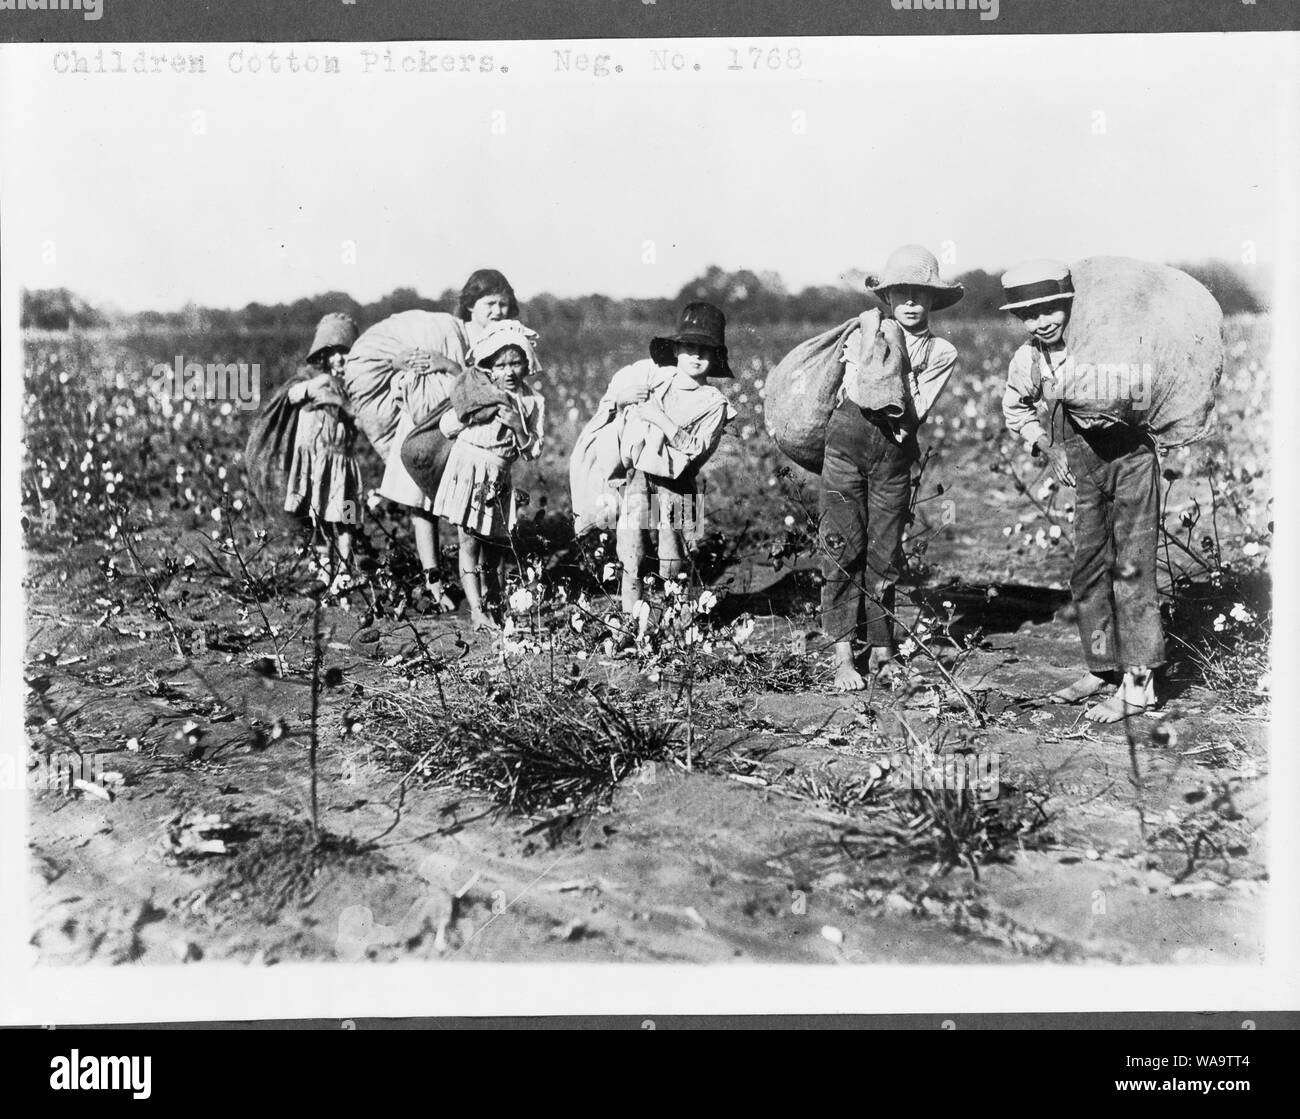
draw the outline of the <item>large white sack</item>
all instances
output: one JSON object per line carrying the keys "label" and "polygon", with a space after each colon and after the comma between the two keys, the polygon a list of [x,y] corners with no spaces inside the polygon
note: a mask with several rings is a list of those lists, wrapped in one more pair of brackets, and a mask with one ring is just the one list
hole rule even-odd
{"label": "large white sack", "polygon": [[1223,370],[1222,310],[1210,292],[1188,274],[1172,267],[1129,258],[1100,256],[1083,259],[1071,265],[1075,294],[1066,333],[1066,346],[1070,361],[1060,397],[1084,423],[1117,421],[1145,428],[1165,448],[1184,445],[1203,437],[1211,427],[1216,390]]}
{"label": "large white sack", "polygon": [[[459,366],[469,365],[469,341],[464,322],[449,313],[412,310],[392,315],[369,328],[359,338],[349,354],[344,379],[358,425],[384,460],[388,457],[404,398],[406,366],[413,354],[445,358]],[[411,385],[413,401],[419,393],[417,385]]]}

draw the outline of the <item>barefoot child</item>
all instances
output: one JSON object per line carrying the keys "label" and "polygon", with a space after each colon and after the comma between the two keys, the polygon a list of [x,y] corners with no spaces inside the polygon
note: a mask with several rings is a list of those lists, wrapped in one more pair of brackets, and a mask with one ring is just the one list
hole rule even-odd
{"label": "barefoot child", "polygon": [[[1154,441],[1141,428],[1120,423],[1103,423],[1074,412],[1060,399],[1068,358],[1067,337],[1074,292],[1070,269],[1060,262],[1039,260],[1010,269],[1002,279],[1007,301],[1003,307],[1021,320],[1030,336],[1011,359],[1003,405],[1006,425],[1044,457],[1057,483],[1076,487],[1075,526],[1076,542],[1071,588],[1088,674],[1050,696],[1060,703],[1074,703],[1113,687],[1113,695],[1085,710],[1087,719],[1105,724],[1145,711],[1155,703],[1153,670],[1165,662],[1165,648],[1156,587],[1156,550],[1159,521],[1159,463]],[[1045,429],[1035,409],[1040,402],[1050,411],[1050,429]]]}
{"label": "barefoot child", "polygon": [[356,428],[341,377],[348,352],[359,333],[353,319],[343,314],[326,314],[317,327],[306,363],[315,374],[289,388],[288,401],[300,408],[284,506],[285,512],[310,516],[319,582],[328,586],[330,595],[340,593],[350,587],[353,535],[362,515],[361,478],[354,451]]}
{"label": "barefoot child", "polygon": [[[725,316],[715,305],[695,301],[683,309],[677,334],[652,339],[649,356],[617,372],[579,440],[571,467],[575,509],[592,504],[590,496],[612,488],[617,508],[616,534],[617,554],[622,566],[622,606],[626,616],[635,617],[642,595],[640,568],[647,554],[646,531],[656,533],[660,579],[674,580],[684,568],[688,545],[699,530],[697,505],[700,471],[717,447],[726,425],[736,414],[720,391],[706,383],[709,377],[732,378],[725,341]],[[645,632],[649,615],[642,612],[637,630]],[[620,643],[631,644],[631,633],[626,633]]]}
{"label": "barefoot child", "polygon": [[537,334],[513,320],[491,322],[470,350],[474,367],[459,378],[452,390],[451,405],[440,422],[442,432],[455,440],[432,506],[432,514],[458,526],[460,576],[474,629],[499,629],[490,612],[487,597],[499,595],[501,570],[517,518],[517,498],[512,483],[512,463],[519,458],[534,459],[541,453],[544,404],[542,397],[528,388],[524,377],[540,372],[534,347]]}
{"label": "barefoot child", "polygon": [[962,285],[941,280],[936,258],[922,246],[901,247],[888,258],[882,279],[870,290],[889,305],[898,327],[883,322],[881,334],[901,338],[906,350],[900,386],[873,384],[851,355],[863,353],[858,345],[845,344],[845,381],[828,425],[820,489],[820,537],[825,554],[822,604],[823,628],[834,644],[835,688],[849,692],[866,686],[854,660],[853,639],[862,631],[870,648],[868,672],[889,675],[894,652],[892,617],[894,586],[901,569],[901,542],[910,499],[912,466],[919,458],[917,431],[950,378],[958,358],[954,346],[929,332],[929,314],[955,304],[963,295]]}
{"label": "barefoot child", "polygon": [[349,393],[354,402],[359,425],[386,464],[378,491],[381,496],[405,508],[409,515],[424,588],[436,610],[455,610],[444,584],[437,521],[431,512],[433,494],[426,494],[404,466],[400,452],[407,436],[446,399],[452,385],[470,360],[470,348],[492,322],[518,317],[518,303],[507,278],[495,269],[479,269],[471,274],[460,293],[456,314],[417,310],[396,313],[369,328],[352,351],[345,376]]}

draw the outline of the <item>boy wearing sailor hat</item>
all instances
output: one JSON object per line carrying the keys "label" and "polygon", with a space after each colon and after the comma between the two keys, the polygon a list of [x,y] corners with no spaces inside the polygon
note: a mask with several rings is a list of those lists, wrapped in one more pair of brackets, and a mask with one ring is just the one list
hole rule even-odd
{"label": "boy wearing sailor hat", "polygon": [[[1165,662],[1165,648],[1156,587],[1156,548],[1159,525],[1159,464],[1152,437],[1138,427],[1073,414],[1062,398],[1068,370],[1067,334],[1074,293],[1069,266],[1053,260],[1034,260],[1011,269],[1001,278],[1007,301],[1002,308],[1019,317],[1030,336],[1011,359],[1002,406],[1007,427],[1045,457],[1056,482],[1076,488],[1074,557],[1071,591],[1088,671],[1080,680],[1050,695],[1057,702],[1074,703],[1113,687],[1114,693],[1086,710],[1087,719],[1107,724],[1146,711],[1155,704],[1153,670]],[[1048,413],[1048,427],[1040,420],[1039,405]]]}

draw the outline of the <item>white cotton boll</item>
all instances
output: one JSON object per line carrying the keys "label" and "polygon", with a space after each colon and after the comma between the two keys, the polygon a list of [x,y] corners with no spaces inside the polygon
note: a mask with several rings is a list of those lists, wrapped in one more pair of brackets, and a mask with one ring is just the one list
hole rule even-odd
{"label": "white cotton boll", "polygon": [[535,600],[531,591],[526,588],[521,588],[510,594],[509,601],[511,609],[516,612],[527,612],[533,607]]}

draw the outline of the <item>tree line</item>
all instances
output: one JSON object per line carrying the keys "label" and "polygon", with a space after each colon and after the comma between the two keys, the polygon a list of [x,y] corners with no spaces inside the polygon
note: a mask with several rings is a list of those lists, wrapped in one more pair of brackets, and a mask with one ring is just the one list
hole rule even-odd
{"label": "tree line", "polygon": [[[682,287],[673,298],[614,298],[597,294],[565,298],[542,293],[527,300],[522,314],[542,332],[615,324],[662,324],[673,321],[678,308],[685,302],[703,299],[719,304],[735,322],[754,326],[781,323],[831,324],[857,315],[864,308],[863,272],[848,273],[838,284],[814,285],[791,293],[777,273],[746,270],[729,271],[714,265]],[[414,288],[400,287],[372,303],[361,303],[345,292],[333,291],[274,305],[252,302],[239,309],[208,308],[191,304],[172,312],[147,311],[130,314],[97,308],[67,289],[23,290],[21,324],[24,329],[63,330],[109,326],[145,330],[166,328],[239,332],[310,331],[324,313],[339,311],[352,315],[363,328],[394,313],[414,309],[455,311],[458,291],[446,288],[436,299],[422,296]],[[1258,313],[1267,309],[1267,300],[1241,273],[1221,260],[1177,264],[1212,291],[1226,314]],[[944,317],[968,319],[1000,316],[1003,298],[999,274],[976,269],[958,275],[966,294]]]}

